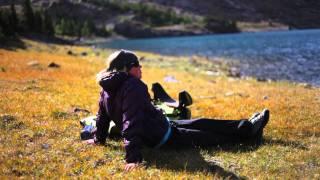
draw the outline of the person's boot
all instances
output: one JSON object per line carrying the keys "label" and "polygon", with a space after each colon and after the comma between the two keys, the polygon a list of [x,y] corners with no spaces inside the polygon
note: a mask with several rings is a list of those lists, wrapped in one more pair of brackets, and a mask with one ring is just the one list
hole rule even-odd
{"label": "person's boot", "polygon": [[193,103],[191,95],[186,91],[183,91],[179,93],[179,106],[183,106],[184,107],[189,106]]}
{"label": "person's boot", "polygon": [[252,122],[251,121],[259,115],[260,115],[260,112],[256,112],[252,114],[252,115],[248,120],[248,121]]}
{"label": "person's boot", "polygon": [[264,109],[260,114],[253,118],[249,120],[253,125],[252,131],[251,133],[252,135],[256,135],[259,132],[263,131],[264,126],[265,127],[269,120],[269,111],[268,109]]}

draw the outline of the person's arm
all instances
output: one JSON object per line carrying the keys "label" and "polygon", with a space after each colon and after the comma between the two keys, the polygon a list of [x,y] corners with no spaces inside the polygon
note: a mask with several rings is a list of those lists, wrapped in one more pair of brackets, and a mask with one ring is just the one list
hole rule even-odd
{"label": "person's arm", "polygon": [[147,103],[151,103],[147,101],[149,101],[147,87],[142,83],[131,83],[126,89],[123,95],[123,103],[122,107],[123,117],[123,135],[125,143],[126,157],[125,157],[127,164],[125,169],[131,170],[132,166],[134,169],[135,165],[142,161],[141,147],[143,143],[141,137],[143,130],[143,125],[145,117],[144,110]]}
{"label": "person's arm", "polygon": [[99,108],[97,115],[97,122],[96,120],[97,131],[96,131],[94,140],[95,144],[105,144],[107,136],[108,136],[108,131],[110,122],[110,118],[106,111],[106,108],[104,104],[104,95],[103,91],[100,93]]}

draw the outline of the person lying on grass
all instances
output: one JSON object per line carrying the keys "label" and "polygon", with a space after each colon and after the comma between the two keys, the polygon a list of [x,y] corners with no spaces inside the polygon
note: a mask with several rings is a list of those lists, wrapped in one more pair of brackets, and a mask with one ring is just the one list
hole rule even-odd
{"label": "person lying on grass", "polygon": [[97,130],[94,139],[87,140],[86,143],[91,144],[105,144],[108,134],[109,122],[113,120],[117,127],[122,130],[121,133],[124,140],[125,149],[126,153],[125,158],[126,162],[125,169],[127,171],[134,169],[142,162],[143,158],[140,150],[143,145],[156,148],[164,146],[208,146],[226,143],[243,142],[250,140],[259,140],[262,138],[263,130],[269,119],[269,110],[265,109],[260,113],[255,113],[250,119],[234,120],[221,120],[204,118],[187,120],[175,120],[169,121],[162,111],[158,109],[152,104],[147,85],[141,81],[142,73],[138,58],[133,52],[125,50],[121,50],[113,53],[108,57],[109,66],[104,73],[100,73],[99,83],[102,88],[100,95],[99,108],[97,115]]}

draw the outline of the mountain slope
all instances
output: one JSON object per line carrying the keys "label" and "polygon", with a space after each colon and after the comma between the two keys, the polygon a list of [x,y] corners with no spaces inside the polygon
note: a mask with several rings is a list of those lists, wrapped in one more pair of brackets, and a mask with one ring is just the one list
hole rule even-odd
{"label": "mountain slope", "polygon": [[[320,28],[320,1],[316,0],[266,0],[264,1],[256,0],[182,0],[86,0],[33,0],[32,2],[35,8],[40,9],[47,9],[57,23],[63,18],[67,18],[79,21],[89,20],[94,22],[96,26],[102,27],[128,37],[141,37],[172,36],[201,34],[216,33],[226,33],[242,31],[255,31],[281,29],[295,29]],[[0,7],[8,7],[12,1],[8,0],[0,0]],[[21,4],[24,0],[16,0],[14,4]]]}
{"label": "mountain slope", "polygon": [[[208,1],[204,0],[186,0],[182,1],[178,0],[148,0],[159,4],[176,7],[184,10],[191,11],[198,14],[207,16],[208,15],[217,16],[222,18],[235,20],[240,21],[247,21],[251,22],[266,21],[277,22],[285,24],[294,28],[320,28],[320,22],[319,20],[320,16],[320,1],[316,0],[266,0],[262,1],[258,0],[212,0]],[[142,2],[146,1],[146,0],[142,0]]]}

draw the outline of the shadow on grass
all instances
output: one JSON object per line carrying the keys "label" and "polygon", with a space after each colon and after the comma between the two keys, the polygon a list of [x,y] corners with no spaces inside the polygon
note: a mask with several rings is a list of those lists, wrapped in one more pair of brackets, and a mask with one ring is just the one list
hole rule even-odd
{"label": "shadow on grass", "polygon": [[23,34],[23,38],[25,38],[33,41],[49,44],[53,43],[52,44],[68,45],[72,45],[73,43],[74,42],[70,40],[66,40],[56,37],[52,36],[48,36],[39,34],[35,34],[29,33],[31,34]]}
{"label": "shadow on grass", "polygon": [[292,141],[288,140],[276,139],[268,138],[264,140],[264,144],[267,145],[277,145],[285,147],[290,147],[294,149],[307,150],[309,150],[309,148],[305,145],[297,141]]}
{"label": "shadow on grass", "polygon": [[265,138],[260,143],[256,144],[249,141],[247,142],[226,144],[217,146],[196,148],[186,147],[165,147],[161,149],[155,150],[145,149],[143,152],[147,167],[152,166],[161,169],[167,169],[175,171],[196,172],[206,173],[216,175],[220,178],[235,179],[246,179],[246,177],[239,176],[232,172],[222,167],[219,162],[211,161],[206,161],[203,157],[200,152],[202,150],[208,150],[210,154],[220,151],[234,152],[234,153],[255,151],[260,147],[266,145],[277,145],[300,149],[305,150],[309,150],[306,146],[298,142],[280,139],[276,140],[269,138]]}
{"label": "shadow on grass", "polygon": [[0,43],[0,49],[3,49],[12,51],[18,49],[26,49],[25,43],[19,38],[17,37],[13,37],[6,39],[4,42]]}
{"label": "shadow on grass", "polygon": [[[244,177],[240,177],[234,173],[230,171],[225,169],[217,162],[212,161],[208,162],[204,158],[201,154],[201,150],[206,148],[193,147],[181,146],[164,146],[163,148],[157,149],[148,148],[146,147],[142,149],[142,153],[145,161],[144,165],[146,168],[150,167],[154,167],[158,169],[165,169],[170,170],[176,172],[186,172],[197,173],[197,172],[215,176],[220,178],[227,179],[247,179]],[[105,146],[112,149],[116,150],[116,151],[125,149],[119,144],[122,139],[117,138],[112,138]]]}
{"label": "shadow on grass", "polygon": [[217,146],[206,148],[204,149],[206,149],[213,152],[216,151],[223,151],[235,153],[242,152],[248,152],[257,150],[258,148],[262,146],[275,145],[286,147],[291,147],[289,148],[304,150],[308,150],[308,147],[301,143],[297,141],[293,141],[280,139],[276,139],[265,137],[259,143],[249,142],[251,141],[241,143],[237,143],[225,144]]}
{"label": "shadow on grass", "polygon": [[242,179],[232,172],[225,169],[218,164],[214,162],[206,162],[200,152],[201,148],[164,148],[157,150],[152,150],[148,149],[143,151],[144,157],[146,161],[146,167],[152,166],[161,169],[166,169],[174,171],[183,172],[194,172],[192,173],[198,172],[202,173],[215,175],[224,179]]}
{"label": "shadow on grass", "polygon": [[72,45],[73,43],[72,41],[66,40],[60,38],[54,37],[50,37],[45,35],[37,34],[22,34],[21,36],[9,37],[5,39],[1,40],[0,47],[0,49],[4,49],[13,51],[17,49],[25,49],[27,48],[25,43],[21,40],[21,38],[25,38],[33,41],[38,42],[49,44],[51,43],[53,44],[68,45]]}

